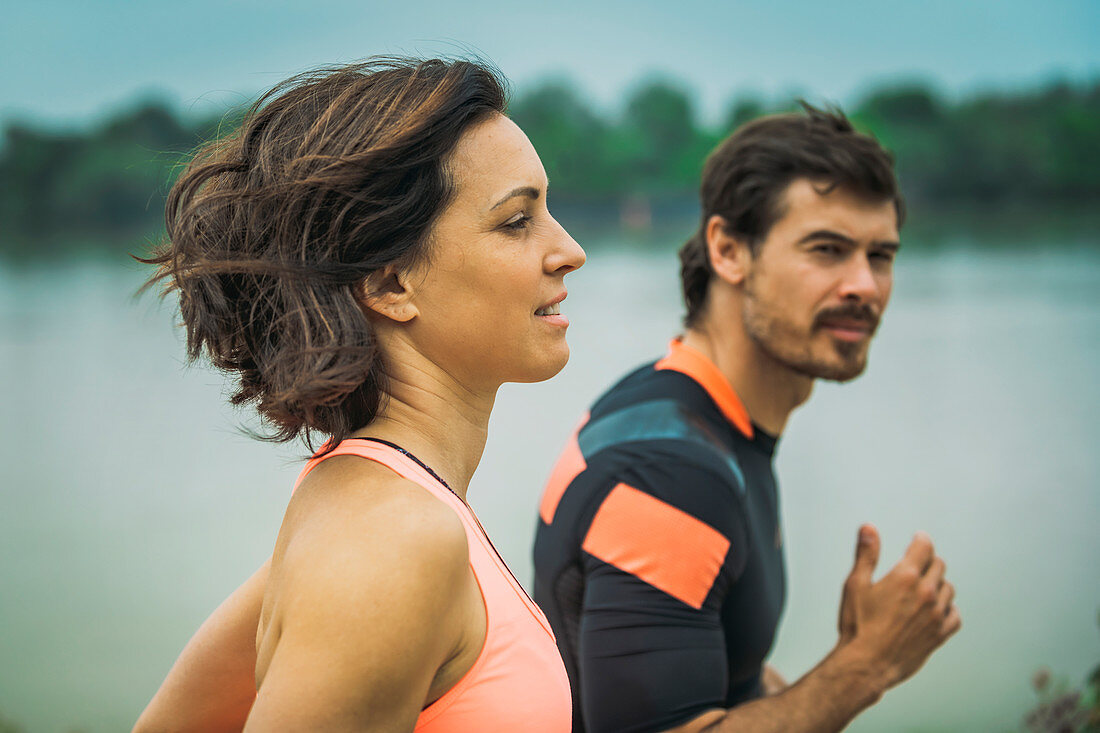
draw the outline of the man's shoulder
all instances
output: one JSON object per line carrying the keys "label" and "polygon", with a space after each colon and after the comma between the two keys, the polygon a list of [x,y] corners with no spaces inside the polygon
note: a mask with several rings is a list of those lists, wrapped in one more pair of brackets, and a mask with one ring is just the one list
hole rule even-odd
{"label": "man's shoulder", "polygon": [[587,419],[578,429],[575,440],[589,479],[608,480],[627,473],[646,473],[659,483],[670,482],[691,491],[681,478],[685,473],[708,474],[712,481],[743,488],[743,479],[731,442],[732,432],[721,413],[699,384],[683,373],[655,368],[655,361],[631,371],[594,402]]}
{"label": "man's shoulder", "polygon": [[631,370],[600,395],[593,403],[589,411],[591,422],[603,416],[636,404],[662,399],[678,400],[699,413],[707,412],[710,405],[705,392],[699,384],[685,374],[677,371],[657,368],[658,361],[651,361]]}
{"label": "man's shoulder", "polygon": [[544,489],[539,512],[545,525],[570,526],[575,530],[586,525],[609,492],[617,485],[623,484],[692,513],[710,514],[736,507],[744,490],[743,475],[730,444],[731,428],[700,384],[679,371],[658,369],[657,362],[648,362],[626,374],[594,402],[586,418],[568,441]]}
{"label": "man's shoulder", "polygon": [[576,529],[582,529],[592,522],[597,512],[621,511],[628,505],[667,513],[671,516],[687,515],[732,531],[732,525],[740,525],[745,487],[744,476],[736,458],[709,429],[677,400],[659,399],[632,403],[616,411],[592,418],[577,434],[576,443],[580,469],[569,483],[563,499],[565,512]]}
{"label": "man's shoulder", "polygon": [[[592,429],[578,433],[577,441],[584,461],[584,469],[576,475],[578,482],[610,485],[621,482],[636,484],[642,490],[662,496],[689,496],[695,494],[716,498],[735,498],[745,492],[743,473],[736,457],[687,416],[680,414],[676,404],[657,404],[626,411],[601,424],[592,424]],[[723,489],[717,496],[715,489]]]}

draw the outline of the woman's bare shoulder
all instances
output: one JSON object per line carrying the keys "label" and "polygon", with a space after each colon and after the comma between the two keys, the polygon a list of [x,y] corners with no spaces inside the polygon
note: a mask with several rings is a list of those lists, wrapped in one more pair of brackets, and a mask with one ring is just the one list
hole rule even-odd
{"label": "woman's bare shoulder", "polygon": [[[282,617],[291,612],[315,615],[317,598],[333,598],[346,602],[348,613],[355,613],[364,604],[373,607],[378,587],[386,587],[388,596],[411,598],[427,590],[456,586],[467,576],[468,550],[464,527],[456,512],[418,484],[377,463],[352,456],[337,456],[323,462],[302,482],[289,505],[274,555],[265,608],[271,600],[279,603]],[[419,609],[423,604],[412,602]]]}
{"label": "woman's bare shoulder", "polygon": [[421,485],[401,476],[383,464],[356,456],[343,455],[326,459],[307,475],[298,488],[288,508],[288,517],[295,521],[310,514],[314,520],[327,512],[338,513],[354,509],[353,519],[358,516],[368,521],[377,514],[405,509],[416,509],[425,513],[427,518],[448,519],[461,526],[461,522],[455,512]]}
{"label": "woman's bare shoulder", "polygon": [[370,461],[337,457],[325,461],[300,486],[292,500],[274,554],[265,599],[256,669],[260,692],[258,702],[287,699],[298,705],[340,706],[352,700],[367,707],[392,705],[397,698],[410,697],[401,706],[418,711],[436,672],[452,655],[463,637],[463,618],[455,602],[470,579],[465,528],[455,512],[425,489]]}

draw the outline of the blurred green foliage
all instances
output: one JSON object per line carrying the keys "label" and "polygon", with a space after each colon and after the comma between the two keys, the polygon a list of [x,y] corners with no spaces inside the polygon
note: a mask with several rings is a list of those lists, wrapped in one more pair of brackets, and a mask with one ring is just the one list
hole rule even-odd
{"label": "blurred green foliage", "polygon": [[[1057,82],[1025,93],[981,93],[951,101],[925,85],[910,84],[877,89],[848,111],[858,126],[875,134],[895,154],[903,188],[911,202],[957,207],[1083,205],[1100,197],[1100,83],[1082,85]],[[234,126],[241,111],[233,110],[222,119],[186,120],[162,103],[151,102],[116,114],[99,127],[82,133],[60,133],[20,123],[7,125],[0,154],[0,253],[35,257],[60,241],[100,247],[113,240],[124,250],[135,238],[160,232],[167,189],[196,144]],[[617,116],[598,111],[566,80],[553,80],[523,91],[514,99],[509,112],[537,147],[552,182],[553,201],[605,207],[616,218],[620,202],[693,197],[706,153],[736,126],[761,114],[794,108],[792,103],[771,106],[757,96],[734,99],[722,123],[715,127],[701,124],[689,93],[672,82],[654,80],[636,87]]]}

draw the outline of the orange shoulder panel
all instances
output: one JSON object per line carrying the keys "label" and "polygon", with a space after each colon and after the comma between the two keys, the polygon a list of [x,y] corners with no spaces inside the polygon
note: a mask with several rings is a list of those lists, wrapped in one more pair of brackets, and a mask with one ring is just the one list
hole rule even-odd
{"label": "orange shoulder panel", "polygon": [[581,548],[597,558],[635,576],[696,609],[701,608],[720,570],[730,546],[729,540],[720,532],[704,522],[669,504],[624,483],[619,483],[608,495],[596,513]]}
{"label": "orange shoulder panel", "polygon": [[680,338],[670,341],[668,354],[654,365],[655,370],[669,370],[681,372],[700,384],[715,402],[726,418],[746,437],[751,440],[754,434],[752,423],[749,414],[728,380],[718,367],[703,354],[683,343]]}
{"label": "orange shoulder panel", "polygon": [[558,461],[553,469],[545,487],[540,504],[539,515],[546,524],[552,523],[558,505],[565,491],[571,482],[587,467],[579,446],[578,437],[580,430],[587,422],[590,414],[586,413],[570,437]]}

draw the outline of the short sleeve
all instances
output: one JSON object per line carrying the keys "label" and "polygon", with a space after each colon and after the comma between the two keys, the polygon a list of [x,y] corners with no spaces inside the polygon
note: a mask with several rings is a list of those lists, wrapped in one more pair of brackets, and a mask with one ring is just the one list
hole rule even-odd
{"label": "short sleeve", "polygon": [[660,731],[686,722],[710,709],[723,707],[728,685],[728,662],[720,612],[724,595],[744,567],[746,548],[744,518],[736,487],[723,467],[682,455],[657,457],[618,472],[611,488],[591,511],[581,548],[585,583],[578,637],[579,695],[587,730],[591,733],[606,731]]}

